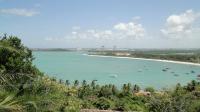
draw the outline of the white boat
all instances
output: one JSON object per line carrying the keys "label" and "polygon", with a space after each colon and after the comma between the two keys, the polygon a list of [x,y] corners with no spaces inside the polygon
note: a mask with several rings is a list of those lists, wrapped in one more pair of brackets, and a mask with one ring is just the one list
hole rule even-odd
{"label": "white boat", "polygon": [[110,74],[109,77],[112,78],[117,78],[118,77],[117,74]]}

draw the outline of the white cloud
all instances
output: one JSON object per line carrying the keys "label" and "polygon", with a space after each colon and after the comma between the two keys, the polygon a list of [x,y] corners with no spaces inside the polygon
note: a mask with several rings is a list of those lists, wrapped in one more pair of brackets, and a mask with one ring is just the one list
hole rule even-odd
{"label": "white cloud", "polygon": [[161,29],[162,34],[164,34],[164,36],[171,38],[180,38],[185,37],[189,35],[193,32],[194,28],[193,25],[200,16],[200,13],[196,13],[192,11],[194,10],[187,10],[187,11],[181,14],[177,15],[172,15],[167,18],[166,22],[165,29]]}
{"label": "white cloud", "polygon": [[95,30],[91,29],[87,30],[88,33],[95,33]]}
{"label": "white cloud", "polygon": [[73,38],[74,39],[111,39],[112,35],[113,34],[111,30],[107,30],[103,31],[91,29],[89,30],[88,30],[80,32],[73,32],[75,31],[72,32]]}
{"label": "white cloud", "polygon": [[105,33],[104,34],[108,35],[112,35],[112,31],[108,30],[107,30],[103,32]]}
{"label": "white cloud", "polygon": [[122,34],[126,36],[124,37],[133,37],[131,38],[143,37],[145,34],[145,30],[142,25],[134,22],[130,22],[128,23],[121,23],[114,25],[114,29],[119,31],[119,33],[123,33]]}
{"label": "white cloud", "polygon": [[135,39],[138,38],[143,37],[145,33],[145,30],[142,25],[137,23],[138,22],[126,22],[128,23],[124,23],[114,24],[109,27],[111,28],[103,29],[94,28],[88,29],[78,29],[81,27],[72,27],[72,30],[64,36],[57,38],[46,38],[45,40],[48,42],[53,42],[68,43],[68,45],[72,44],[76,46],[88,47],[95,46],[100,46],[105,45],[111,47],[116,45],[129,46],[129,43],[131,43],[134,41],[139,41],[143,39]]}
{"label": "white cloud", "polygon": [[[118,40],[125,39],[125,40],[129,39],[133,39],[143,37],[145,34],[145,30],[142,25],[135,22],[130,22],[126,23],[121,23],[114,25],[113,24],[113,28],[105,30],[92,29],[84,30],[72,31],[72,39],[86,39],[106,40]],[[75,30],[78,28],[76,27],[71,28],[74,30]]]}
{"label": "white cloud", "polygon": [[73,30],[72,35],[76,35],[78,33],[74,31]]}
{"label": "white cloud", "polygon": [[123,31],[127,30],[127,25],[123,23],[120,23],[116,25],[115,24],[114,29],[118,30],[122,30]]}
{"label": "white cloud", "polygon": [[32,10],[24,9],[13,8],[9,9],[0,9],[0,13],[4,14],[8,14],[20,16],[24,16],[29,17],[34,16],[38,14],[39,14],[39,12]]}

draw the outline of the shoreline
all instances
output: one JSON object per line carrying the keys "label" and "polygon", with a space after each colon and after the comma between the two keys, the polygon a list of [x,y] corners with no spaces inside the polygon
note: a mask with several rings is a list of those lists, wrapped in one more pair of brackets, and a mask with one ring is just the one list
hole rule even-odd
{"label": "shoreline", "polygon": [[200,64],[198,63],[187,62],[177,61],[169,60],[155,59],[141,58],[128,57],[116,56],[108,56],[100,55],[96,55],[92,54],[94,55],[86,54],[82,54],[85,55],[89,56],[102,57],[108,57],[115,58],[128,59],[143,60],[150,61],[165,62],[169,63],[182,64],[196,66],[200,66]]}

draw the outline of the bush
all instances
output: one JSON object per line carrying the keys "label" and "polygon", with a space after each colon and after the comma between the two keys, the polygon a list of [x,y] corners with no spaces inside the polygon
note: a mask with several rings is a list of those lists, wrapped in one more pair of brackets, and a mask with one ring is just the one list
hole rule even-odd
{"label": "bush", "polygon": [[111,108],[112,106],[112,104],[110,100],[103,97],[102,97],[98,99],[97,100],[94,104],[95,107],[99,109],[106,110]]}
{"label": "bush", "polygon": [[169,112],[173,112],[173,109],[171,103],[171,99],[169,97],[157,96],[153,96],[152,98],[151,96],[150,102],[149,100],[148,107],[150,112],[166,112],[164,111]]}
{"label": "bush", "polygon": [[196,101],[192,103],[188,110],[188,112],[200,112],[200,101]]}
{"label": "bush", "polygon": [[144,109],[138,105],[136,104],[125,104],[124,107],[124,111],[131,111],[129,110],[134,111],[141,112],[139,111],[144,112]]}
{"label": "bush", "polygon": [[61,112],[79,112],[81,108],[81,101],[75,98],[68,98],[66,102],[64,104],[62,108],[61,106]]}
{"label": "bush", "polygon": [[138,101],[138,103],[136,99],[136,101],[132,100],[130,99],[132,98],[120,98],[122,99],[118,99],[115,106],[115,110],[122,111],[139,111],[143,112],[146,111],[146,110],[142,102]]}
{"label": "bush", "polygon": [[[6,36],[6,35],[2,38],[0,38],[0,78],[0,82],[2,85],[4,84],[12,86],[15,86],[20,89],[24,88],[23,87],[23,84],[27,83],[27,82],[32,80],[38,76],[43,74],[34,66],[33,66],[32,62],[34,58],[33,59],[32,51],[26,47],[22,44],[20,39],[14,36]],[[17,84],[19,86],[16,86]]]}

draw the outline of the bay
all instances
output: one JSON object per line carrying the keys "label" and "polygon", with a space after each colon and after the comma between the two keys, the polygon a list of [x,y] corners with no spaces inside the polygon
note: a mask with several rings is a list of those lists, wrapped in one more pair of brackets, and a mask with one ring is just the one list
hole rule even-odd
{"label": "bay", "polygon": [[85,80],[90,83],[93,80],[97,80],[97,83],[101,85],[108,84],[114,84],[120,87],[126,83],[137,84],[143,88],[148,87],[153,87],[157,89],[168,88],[172,88],[178,83],[185,85],[192,80],[197,80],[197,77],[200,73],[200,66],[195,66],[191,65],[181,64],[162,62],[145,60],[140,60],[123,58],[103,57],[99,57],[93,56],[83,55],[83,52],[62,52],[52,51],[48,52],[42,51],[33,52],[35,58],[34,63],[41,71],[48,75],[52,77],[56,77],[58,79],[62,79],[63,81],[70,80],[72,84],[75,79],[81,81]]}

